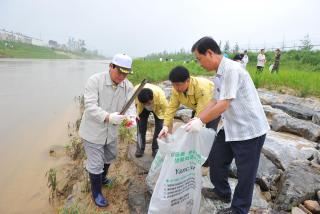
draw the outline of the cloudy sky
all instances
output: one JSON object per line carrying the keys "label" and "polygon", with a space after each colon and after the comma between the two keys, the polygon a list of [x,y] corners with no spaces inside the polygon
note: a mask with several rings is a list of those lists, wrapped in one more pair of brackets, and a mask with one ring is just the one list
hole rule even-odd
{"label": "cloudy sky", "polygon": [[298,42],[308,33],[314,43],[320,44],[320,0],[314,0],[219,0],[96,0],[0,0],[0,28],[21,33],[46,40],[52,39],[65,44],[69,37],[85,39],[88,49],[96,49],[108,57],[118,52],[125,52],[134,57],[146,55],[150,53],[166,51],[172,52],[182,49],[189,50],[194,42],[202,36],[212,36],[215,40],[224,42],[229,40],[232,47],[237,41],[242,48],[281,46],[283,41],[287,43]]}

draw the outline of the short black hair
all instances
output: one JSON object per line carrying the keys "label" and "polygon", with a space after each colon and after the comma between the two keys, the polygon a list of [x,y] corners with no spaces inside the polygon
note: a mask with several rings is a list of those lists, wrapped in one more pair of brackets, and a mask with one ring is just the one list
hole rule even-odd
{"label": "short black hair", "polygon": [[242,54],[236,54],[233,58],[234,61],[240,60],[241,61],[243,57],[243,56],[240,55]]}
{"label": "short black hair", "polygon": [[191,51],[194,52],[197,50],[200,54],[205,54],[208,49],[209,49],[215,53],[216,54],[221,54],[221,51],[219,46],[214,39],[211,38],[206,36],[197,41],[192,47]]}
{"label": "short black hair", "polygon": [[172,69],[169,75],[169,80],[174,83],[179,82],[184,82],[190,78],[190,75],[188,69],[183,66],[176,66],[176,67]]}
{"label": "short black hair", "polygon": [[143,88],[139,93],[138,96],[138,100],[142,103],[146,103],[150,100],[153,100],[153,91],[151,89],[147,88]]}

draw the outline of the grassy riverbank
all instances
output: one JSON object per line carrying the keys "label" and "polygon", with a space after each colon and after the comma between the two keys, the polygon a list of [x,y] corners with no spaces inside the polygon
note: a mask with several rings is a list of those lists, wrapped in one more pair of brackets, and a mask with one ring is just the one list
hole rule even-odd
{"label": "grassy riverbank", "polygon": [[[320,51],[307,53],[299,51],[291,51],[283,53],[283,54],[280,64],[280,71],[276,74],[271,74],[268,69],[273,60],[273,53],[267,53],[267,59],[268,61],[264,71],[260,74],[256,74],[256,54],[249,54],[250,60],[247,68],[257,88],[263,87],[271,90],[286,91],[286,89],[292,89],[296,91],[296,95],[303,97],[306,96],[315,96],[320,97]],[[133,68],[135,73],[128,78],[135,84],[140,82],[143,78],[147,78],[151,82],[155,83],[168,79],[168,74],[172,68],[178,65],[182,65],[188,68],[192,75],[212,75],[215,73],[207,72],[203,69],[194,61],[189,61],[188,63],[184,63],[184,61],[177,61],[169,62],[171,61],[162,62],[150,59],[142,60],[134,60]]]}
{"label": "grassy riverbank", "polygon": [[91,53],[73,52],[69,52],[58,50],[53,49],[48,47],[43,47],[17,42],[0,41],[0,58],[23,58],[46,59],[103,59],[104,57],[99,55],[89,54]]}

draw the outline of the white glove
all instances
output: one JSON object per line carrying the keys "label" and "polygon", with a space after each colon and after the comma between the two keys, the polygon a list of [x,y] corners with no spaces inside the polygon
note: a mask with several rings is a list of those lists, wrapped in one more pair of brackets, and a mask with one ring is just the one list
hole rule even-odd
{"label": "white glove", "polygon": [[187,132],[199,132],[201,128],[205,125],[201,120],[200,118],[196,117],[194,118],[185,125],[184,128]]}
{"label": "white glove", "polygon": [[127,116],[123,115],[120,115],[119,112],[113,112],[115,113],[111,113],[109,116],[109,123],[116,125],[120,124]]}
{"label": "white glove", "polygon": [[166,137],[167,137],[168,133],[169,130],[167,126],[163,126],[163,127],[158,136],[159,138]]}

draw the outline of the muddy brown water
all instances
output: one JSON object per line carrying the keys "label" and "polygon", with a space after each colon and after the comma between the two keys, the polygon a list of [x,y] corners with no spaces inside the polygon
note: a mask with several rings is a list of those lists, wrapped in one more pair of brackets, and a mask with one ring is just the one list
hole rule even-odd
{"label": "muddy brown water", "polygon": [[74,98],[82,94],[84,89],[85,82],[92,74],[105,71],[107,68],[107,61],[84,60],[38,60],[16,59],[0,59],[0,135],[1,139],[0,144],[0,213],[55,213],[48,201],[49,192],[47,187],[45,174],[48,169],[56,166],[66,161],[64,158],[56,158],[48,156],[50,145],[64,145],[68,142],[67,130],[68,122],[74,122],[79,115],[78,106]]}

